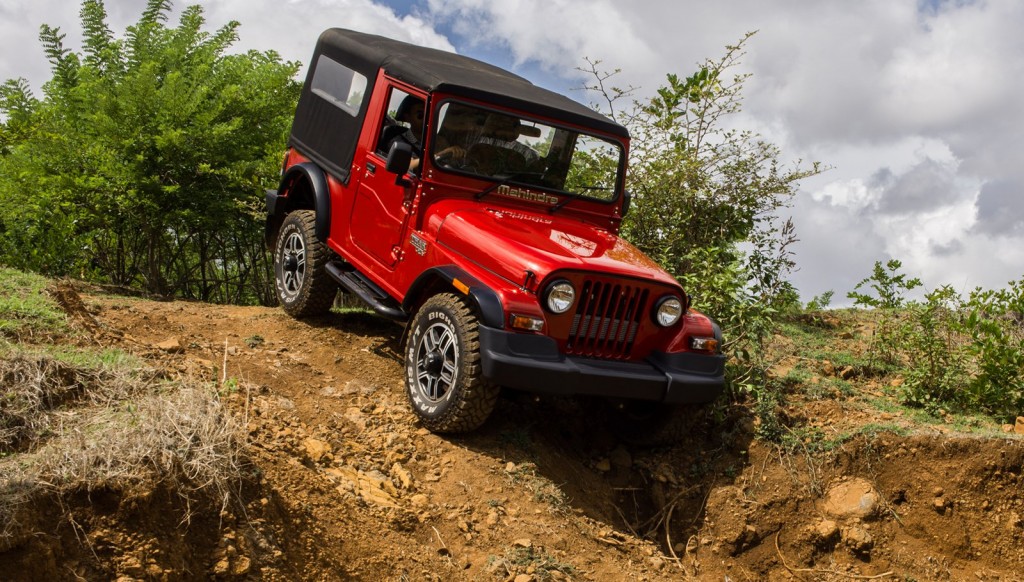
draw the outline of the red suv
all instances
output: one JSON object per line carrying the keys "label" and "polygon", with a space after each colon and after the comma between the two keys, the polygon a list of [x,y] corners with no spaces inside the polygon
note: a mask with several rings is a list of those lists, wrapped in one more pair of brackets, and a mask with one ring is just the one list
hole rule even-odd
{"label": "red suv", "polygon": [[407,323],[403,340],[408,398],[425,426],[440,433],[474,430],[489,417],[501,386],[540,393],[596,395],[614,400],[641,432],[658,432],[682,405],[709,402],[722,392],[724,360],[720,329],[711,319],[690,308],[690,299],[674,278],[617,234],[631,199],[624,188],[629,135],[624,127],[580,104],[497,67],[467,57],[347,30],[329,29],[320,36],[296,111],[278,190],[268,192],[267,241],[273,253],[278,297],[286,312],[299,318],[329,311],[338,290],[357,295],[379,314]]}

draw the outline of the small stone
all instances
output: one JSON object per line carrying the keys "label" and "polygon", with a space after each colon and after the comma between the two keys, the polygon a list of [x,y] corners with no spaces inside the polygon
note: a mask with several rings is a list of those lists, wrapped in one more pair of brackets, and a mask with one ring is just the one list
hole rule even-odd
{"label": "small stone", "polygon": [[307,438],[302,441],[303,448],[308,459],[314,463],[318,463],[333,451],[330,444],[321,440],[313,438]]}
{"label": "small stone", "polygon": [[516,464],[513,462],[508,462],[505,467],[505,471],[509,473],[515,472],[516,468]]}
{"label": "small stone", "polygon": [[605,458],[598,461],[595,465],[595,469],[602,472],[607,472],[611,470],[611,465],[610,460]]}
{"label": "small stone", "polygon": [[836,522],[831,520],[823,520],[816,525],[813,532],[824,542],[828,542],[834,539],[839,532],[838,526]]}
{"label": "small stone", "polygon": [[521,574],[514,577],[514,582],[534,582],[535,579],[533,575],[529,574]]}
{"label": "small stone", "polygon": [[1024,434],[1024,415],[1016,418],[1015,426],[1014,429],[1014,433],[1019,434]]}
{"label": "small stone", "polygon": [[947,502],[941,497],[936,497],[933,502],[934,509],[939,513],[944,513],[947,507]]}
{"label": "small stone", "polygon": [[171,353],[182,353],[185,351],[180,342],[177,338],[170,338],[154,345],[159,350]]}
{"label": "small stone", "polygon": [[391,475],[394,480],[396,480],[400,487],[404,489],[408,489],[412,487],[412,475],[403,467],[399,463],[395,463],[392,467],[391,471]]}
{"label": "small stone", "polygon": [[251,559],[245,556],[239,556],[231,568],[231,573],[236,576],[242,576],[248,573],[251,568]]}
{"label": "small stone", "polygon": [[627,449],[624,446],[620,445],[609,453],[609,460],[612,466],[623,469],[627,469],[631,468],[633,463],[631,455]]}
{"label": "small stone", "polygon": [[532,542],[530,538],[519,538],[521,539],[514,540],[512,545],[518,547],[529,548],[532,546]]}
{"label": "small stone", "polygon": [[214,565],[213,570],[214,574],[219,576],[223,576],[227,575],[230,571],[231,566],[229,561],[227,557],[221,559]]}
{"label": "small stone", "polygon": [[866,529],[861,526],[854,525],[847,529],[843,533],[844,542],[855,552],[861,554],[868,553],[873,546],[873,539]]}
{"label": "small stone", "polygon": [[932,491],[933,496],[935,497],[939,497],[943,496],[945,490],[941,487],[935,487]]}
{"label": "small stone", "polygon": [[429,499],[427,495],[423,494],[416,494],[409,498],[410,503],[415,507],[421,509],[426,507],[429,503]]}
{"label": "small stone", "polygon": [[660,570],[664,567],[665,563],[663,559],[654,555],[653,557],[648,558],[648,564],[652,569],[656,570]]}
{"label": "small stone", "polygon": [[832,362],[828,360],[824,360],[821,364],[821,373],[826,376],[835,376],[836,372],[835,368]]}
{"label": "small stone", "polygon": [[485,524],[492,527],[498,524],[499,520],[499,515],[497,511],[492,510],[488,514],[485,519]]}
{"label": "small stone", "polygon": [[1002,431],[1006,433],[1011,433],[1015,430],[1015,425],[1009,424],[1006,424],[1002,425]]}

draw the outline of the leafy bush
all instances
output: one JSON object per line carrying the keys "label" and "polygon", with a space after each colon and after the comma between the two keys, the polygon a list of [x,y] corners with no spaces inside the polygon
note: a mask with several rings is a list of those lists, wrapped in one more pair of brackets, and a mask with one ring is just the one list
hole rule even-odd
{"label": "leafy bush", "polygon": [[873,354],[904,370],[905,381],[899,390],[904,402],[935,412],[940,409],[986,413],[1008,421],[1024,411],[1024,281],[1012,281],[1002,290],[974,289],[966,300],[947,285],[926,294],[923,302],[906,302],[905,292],[921,285],[921,280],[899,273],[901,262],[892,259],[885,268],[877,261],[872,276],[857,284],[858,289],[869,285],[878,296],[854,291],[849,294],[856,304],[878,309],[880,317],[872,347]]}
{"label": "leafy bush", "polygon": [[119,39],[108,27],[103,0],[85,0],[82,4],[83,51],[67,49],[61,30],[43,24],[39,37],[53,73],[38,100],[22,78],[0,84],[0,263],[53,276],[74,275],[165,295],[224,302],[271,303],[275,301],[263,240],[262,189],[274,182],[300,87],[293,78],[299,63],[284,63],[275,52],[227,54],[237,37],[237,21],[208,33],[201,6],[186,7],[176,28],[167,25],[171,0],[149,0],[140,19]]}

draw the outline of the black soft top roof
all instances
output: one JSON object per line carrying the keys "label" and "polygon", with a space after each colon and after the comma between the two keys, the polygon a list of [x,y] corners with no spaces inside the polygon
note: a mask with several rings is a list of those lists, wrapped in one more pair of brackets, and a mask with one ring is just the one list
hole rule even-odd
{"label": "black soft top roof", "polygon": [[321,33],[315,52],[355,64],[357,68],[368,72],[382,67],[390,76],[429,92],[439,91],[481,100],[499,105],[566,121],[627,138],[629,134],[624,127],[572,99],[535,85],[526,79],[495,66],[461,55],[415,45],[375,35],[337,28],[333,28]]}

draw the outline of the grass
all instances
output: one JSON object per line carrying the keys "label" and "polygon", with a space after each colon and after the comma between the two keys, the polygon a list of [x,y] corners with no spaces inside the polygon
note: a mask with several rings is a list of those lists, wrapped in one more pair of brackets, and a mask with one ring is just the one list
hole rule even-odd
{"label": "grass", "polygon": [[[24,532],[17,519],[24,506],[44,493],[62,497],[78,491],[150,489],[160,484],[183,498],[186,521],[201,499],[224,505],[242,477],[244,433],[208,384],[168,381],[163,373],[136,357],[116,349],[91,349],[49,344],[71,333],[60,306],[44,293],[50,282],[43,278],[0,267],[0,419],[0,543]],[[18,342],[31,341],[31,349]]]}
{"label": "grass", "polygon": [[69,331],[64,313],[56,303],[44,293],[49,282],[46,278],[0,266],[0,336],[23,340],[66,335]]}

